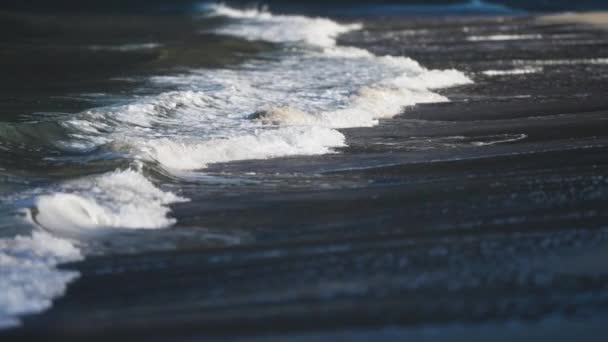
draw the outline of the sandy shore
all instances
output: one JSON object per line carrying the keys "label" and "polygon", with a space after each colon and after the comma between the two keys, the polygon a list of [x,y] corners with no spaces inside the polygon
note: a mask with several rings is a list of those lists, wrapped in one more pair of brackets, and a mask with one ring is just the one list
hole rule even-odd
{"label": "sandy shore", "polygon": [[541,16],[540,21],[544,23],[555,24],[579,23],[592,25],[603,28],[608,29],[608,11],[597,11],[599,12],[575,13],[566,13],[553,15]]}

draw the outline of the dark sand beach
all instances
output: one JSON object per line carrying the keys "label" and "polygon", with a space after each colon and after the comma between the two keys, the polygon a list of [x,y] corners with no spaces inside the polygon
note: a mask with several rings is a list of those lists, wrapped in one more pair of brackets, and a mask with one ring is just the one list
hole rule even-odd
{"label": "dark sand beach", "polygon": [[[0,341],[36,340],[87,341],[130,340],[162,341],[239,340],[357,340],[568,341],[604,341],[607,335],[608,281],[605,264],[608,253],[608,96],[608,32],[596,22],[598,14],[587,19],[523,15],[354,18],[365,28],[340,35],[338,45],[362,48],[376,55],[408,56],[429,69],[458,69],[475,83],[436,90],[451,102],[418,104],[373,127],[342,128],[347,144],[328,154],[213,163],[197,178],[182,179],[159,168],[144,169],[148,178],[191,201],[171,204],[170,216],[178,219],[170,229],[105,232],[86,240],[91,252],[84,260],[62,264],[59,268],[80,273],[47,311],[22,317],[22,325],[0,332]],[[39,115],[65,115],[101,105],[118,97],[159,93],[142,79],[146,76],[177,73],[187,69],[226,67],[271,50],[272,43],[196,34],[205,28],[180,16],[61,17],[8,12],[1,14],[3,26],[21,29],[3,39],[0,55],[0,111],[5,131]],[[82,175],[112,171],[127,162],[115,156],[44,164],[37,154],[57,153],[41,148],[25,157],[20,149],[0,149],[7,179],[25,179],[40,186]],[[135,42],[159,44],[129,52],[108,48]],[[30,187],[14,180],[4,185],[9,190]],[[39,131],[24,131],[33,140]],[[53,42],[50,49],[39,42]]]}

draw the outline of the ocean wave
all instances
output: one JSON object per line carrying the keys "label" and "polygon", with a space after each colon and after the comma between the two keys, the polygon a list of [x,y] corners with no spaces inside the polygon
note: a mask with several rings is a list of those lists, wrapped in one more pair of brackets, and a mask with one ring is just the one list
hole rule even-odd
{"label": "ocean wave", "polygon": [[47,195],[37,196],[35,203],[35,210],[31,216],[35,223],[55,235],[71,237],[78,237],[88,230],[109,228],[156,229],[168,227],[175,223],[175,219],[169,218],[169,204],[186,200],[169,192],[164,192],[154,185],[138,171],[129,169],[115,171],[96,177],[90,177],[62,184],[60,191]]}
{"label": "ocean wave", "polygon": [[[235,160],[268,158],[287,155],[287,151],[293,155],[318,154],[343,145],[343,141],[310,148],[297,140],[325,141],[327,129],[375,126],[379,119],[394,117],[406,107],[422,103],[449,101],[432,90],[472,82],[467,76],[457,70],[428,70],[410,58],[349,53],[345,58],[315,50],[304,55],[291,54],[276,62],[261,61],[245,64],[241,70],[203,70],[187,75],[157,77],[151,80],[159,85],[188,88],[143,98],[129,104],[90,110],[64,124],[72,128],[72,136],[82,139],[89,135],[92,144],[103,144],[134,158],[157,162],[167,169],[204,169],[209,163]],[[275,130],[273,126],[306,126],[319,128],[302,134],[300,130]],[[278,154],[266,146],[270,139],[279,146],[292,146]],[[220,157],[205,146],[226,146]],[[286,135],[290,132],[295,135],[291,138]],[[243,152],[236,153],[239,145]],[[342,48],[334,47],[333,52]]]}
{"label": "ocean wave", "polygon": [[[380,57],[360,55],[359,59],[377,66],[392,68],[394,77],[384,78],[355,90],[342,104],[339,109],[320,111],[316,113],[308,113],[293,107],[285,106],[277,106],[261,110],[255,113],[252,118],[267,124],[300,125],[311,125],[334,128],[367,127],[376,125],[381,118],[389,118],[398,114],[406,107],[421,103],[440,102],[447,102],[447,98],[429,90],[470,83],[470,79],[460,72],[455,70],[429,70],[423,67],[417,62],[409,58],[388,56]],[[347,58],[355,58],[350,54]]]}
{"label": "ocean wave", "polygon": [[251,40],[261,40],[278,43],[291,42],[295,43],[300,42],[315,46],[328,47],[335,46],[337,37],[342,34],[363,28],[361,24],[341,24],[327,18],[315,18],[293,15],[274,15],[263,8],[259,9],[247,9],[243,10],[230,7],[220,3],[215,4],[206,4],[202,9],[209,15],[226,17],[238,20],[237,22],[230,23],[216,30],[217,33],[242,37]]}
{"label": "ocean wave", "polygon": [[316,115],[307,113],[290,107],[275,107],[257,112],[252,118],[266,124],[283,125],[305,125],[338,128],[361,127],[370,127],[376,125],[381,118],[390,118],[400,113],[404,107],[422,103],[436,103],[449,101],[445,97],[431,92],[420,91],[404,88],[380,88],[366,87],[359,90],[357,94],[353,96],[349,107],[328,112],[323,112]]}
{"label": "ocean wave", "polygon": [[[376,56],[364,49],[335,45],[338,34],[361,28],[359,24],[341,24],[328,19],[272,14],[263,10],[240,10],[221,5],[212,5],[206,9],[208,15],[228,17],[232,20],[216,29],[218,33],[272,41],[284,44],[305,43],[309,47],[284,51],[279,59],[250,61],[235,69],[204,69],[181,75],[155,77],[150,80],[160,87],[170,87],[178,90],[137,98],[129,103],[88,110],[56,125],[62,130],[62,146],[85,153],[103,146],[129,158],[158,163],[167,170],[202,170],[211,163],[235,160],[271,158],[279,156],[328,153],[345,144],[343,137],[338,131],[327,133],[332,129],[352,127],[369,127],[377,124],[379,119],[393,117],[407,107],[421,103],[449,101],[432,90],[473,82],[467,76],[457,70],[428,70],[410,58],[397,56]],[[308,126],[293,129],[284,126]],[[305,139],[319,143],[306,144]]]}
{"label": "ocean wave", "polygon": [[[29,291],[27,281],[36,279],[38,273],[47,274],[54,287],[38,296],[37,306],[17,299],[9,311],[0,312],[0,320],[14,325],[17,315],[39,311],[49,306],[51,299],[61,294],[74,274],[56,270],[57,263],[79,259],[78,249],[69,240],[82,241],[99,233],[120,229],[163,229],[177,223],[170,215],[170,204],[188,200],[161,189],[146,177],[140,169],[141,162],[161,167],[177,177],[185,170],[202,170],[210,164],[230,161],[334,153],[337,148],[346,146],[345,137],[337,128],[377,125],[379,119],[398,115],[406,107],[420,103],[449,101],[433,90],[472,82],[467,76],[457,70],[428,70],[415,61],[406,57],[376,56],[364,49],[337,46],[338,35],[362,28],[360,24],[342,24],[328,19],[281,15],[258,10],[245,11],[215,4],[210,14],[229,18],[214,32],[254,40],[261,40],[286,45],[270,58],[253,59],[234,68],[194,70],[186,74],[150,78],[155,87],[173,89],[159,94],[136,97],[130,102],[87,110],[55,125],[63,144],[83,153],[102,146],[123,157],[133,167],[62,183],[38,191],[30,215],[32,223],[70,251],[64,259],[61,251],[39,263],[40,268],[25,268],[15,284],[0,284],[0,290],[6,288],[9,297],[0,297],[0,303],[18,298],[20,291]],[[0,267],[6,264],[10,273],[19,270],[18,262],[29,263],[28,257],[11,261],[6,257],[13,249],[13,244],[29,240],[0,240]],[[31,244],[23,243],[24,248],[34,254],[40,252],[37,242],[32,240]]]}
{"label": "ocean wave", "polygon": [[[74,152],[86,150],[85,146],[74,147],[80,143],[69,134],[73,131],[55,121],[41,121],[43,122],[0,123],[0,150],[4,149],[13,153],[23,151],[30,154],[34,153],[43,154],[52,151]],[[86,143],[86,141],[81,141],[81,143]]]}
{"label": "ocean wave", "polygon": [[183,141],[166,139],[150,140],[140,144],[140,158],[160,163],[170,170],[194,170],[206,168],[208,164],[224,162],[254,159],[263,159],[299,155],[317,155],[331,153],[334,148],[345,146],[345,137],[339,131],[318,127],[286,127],[273,130],[263,131],[256,134],[237,136],[232,138],[203,141]]}
{"label": "ocean wave", "polygon": [[70,241],[58,238],[44,232],[36,231],[30,236],[19,236],[12,238],[0,239],[0,290],[0,328],[7,328],[16,326],[20,324],[19,317],[26,314],[41,312],[49,308],[52,304],[52,300],[65,292],[67,284],[78,277],[78,273],[73,271],[60,270],[55,267],[61,263],[81,260],[83,257],[79,249]]}
{"label": "ocean wave", "polygon": [[[60,184],[59,191],[38,189],[33,192],[35,199],[33,208],[26,211],[26,217],[34,227],[34,231],[28,236],[19,236],[0,239],[0,322],[0,329],[14,327],[20,324],[20,316],[44,311],[51,306],[54,299],[64,294],[69,283],[78,277],[78,272],[57,269],[58,264],[77,261],[84,259],[80,244],[85,244],[88,238],[93,238],[107,229],[158,229],[168,227],[176,223],[175,219],[169,217],[169,204],[186,200],[171,193],[160,190],[137,170],[119,170],[95,177],[88,177]],[[38,195],[41,191],[49,194]]]}

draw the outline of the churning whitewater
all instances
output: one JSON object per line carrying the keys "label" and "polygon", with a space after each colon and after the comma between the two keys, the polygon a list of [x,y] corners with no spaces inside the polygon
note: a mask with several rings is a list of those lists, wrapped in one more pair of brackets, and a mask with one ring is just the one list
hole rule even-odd
{"label": "churning whitewater", "polygon": [[250,159],[262,159],[298,155],[316,155],[330,153],[347,144],[339,128],[375,126],[379,119],[396,116],[406,107],[424,103],[449,101],[432,90],[472,82],[462,73],[455,70],[429,70],[407,57],[376,56],[365,50],[337,45],[337,36],[364,28],[359,24],[342,24],[328,19],[299,16],[276,15],[260,10],[240,10],[221,5],[206,5],[200,8],[201,21],[217,16],[227,19],[211,33],[274,43],[277,50],[270,55],[254,59],[231,68],[193,70],[185,74],[153,77],[148,82],[173,90],[156,95],[134,98],[131,102],[87,110],[59,123],[70,139],[61,143],[73,150],[90,151],[101,148],[109,149],[129,162],[130,168],[96,176],[86,176],[46,189],[39,189],[30,195],[34,204],[29,216],[36,229],[31,237],[17,237],[0,240],[0,273],[9,275],[0,281],[0,326],[14,326],[21,315],[48,309],[52,299],[63,294],[67,285],[77,274],[56,269],[57,264],[82,259],[80,235],[99,229],[156,229],[169,227],[177,221],[171,217],[170,204],[188,200],[163,190],[143,175],[143,165],[152,165],[181,178],[204,169],[210,164]]}

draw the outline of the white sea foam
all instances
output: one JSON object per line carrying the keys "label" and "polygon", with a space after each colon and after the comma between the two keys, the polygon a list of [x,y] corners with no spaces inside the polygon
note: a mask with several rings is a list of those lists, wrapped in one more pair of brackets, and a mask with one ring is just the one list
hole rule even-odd
{"label": "white sea foam", "polygon": [[472,82],[462,73],[455,70],[429,70],[408,57],[378,56],[360,48],[335,46],[338,34],[358,29],[359,25],[345,25],[327,19],[296,16],[275,15],[263,10],[238,10],[222,5],[207,5],[207,14],[229,17],[233,21],[215,30],[220,33],[287,44],[304,44],[309,47],[286,51],[279,60],[256,60],[245,63],[238,69],[211,69],[194,71],[187,75],[156,77],[152,81],[161,84],[168,84],[181,90],[140,98],[130,104],[87,111],[66,124],[75,131],[74,136],[82,140],[88,135],[92,144],[108,144],[115,149],[144,160],[157,162],[168,170],[203,169],[209,164],[234,160],[271,158],[280,156],[327,153],[345,144],[343,135],[331,129],[375,125],[379,119],[397,115],[406,107],[421,103],[449,101],[432,90]]}
{"label": "white sea foam", "polygon": [[32,217],[38,225],[56,234],[69,236],[81,234],[83,231],[102,228],[116,228],[154,229],[163,228],[174,224],[175,220],[168,217],[169,211],[168,204],[185,200],[173,194],[160,190],[148,180],[139,172],[133,170],[118,170],[98,177],[81,179],[62,185],[61,191],[48,195],[39,196],[36,200],[36,207],[37,211]]}
{"label": "white sea foam", "polygon": [[484,75],[489,76],[499,76],[522,75],[538,73],[539,73],[543,71],[543,67],[523,67],[525,68],[520,68],[505,70],[487,70],[482,72]]}
{"label": "white sea foam", "polygon": [[61,263],[80,260],[82,256],[78,248],[68,241],[54,237],[47,233],[35,232],[29,237],[20,236],[13,238],[0,239],[0,328],[6,328],[15,326],[19,324],[19,317],[23,315],[40,312],[50,307],[54,298],[62,295],[65,291],[67,284],[78,276],[78,272],[59,270],[54,267]]}
{"label": "white sea foam", "polygon": [[496,35],[472,36],[465,38],[469,41],[475,42],[494,41],[503,41],[526,40],[534,40],[541,39],[544,37],[540,34],[500,34]]}
{"label": "white sea foam", "polygon": [[460,72],[453,70],[442,71],[436,70],[427,70],[421,67],[414,61],[404,58],[399,59],[383,57],[378,59],[380,63],[387,63],[392,66],[396,66],[401,69],[396,77],[383,79],[376,83],[369,86],[363,86],[347,99],[339,109],[323,111],[316,113],[307,113],[299,109],[286,106],[279,106],[260,111],[254,118],[268,124],[297,125],[311,125],[334,128],[365,127],[376,125],[381,118],[389,118],[398,114],[406,107],[421,103],[446,102],[447,98],[429,90],[460,84],[467,84],[471,81]]}
{"label": "white sea foam", "polygon": [[[209,69],[194,71],[188,74],[152,78],[153,82],[172,85],[180,90],[139,98],[128,104],[90,110],[65,123],[73,132],[79,146],[90,148],[81,142],[88,139],[93,146],[104,144],[138,159],[157,162],[168,170],[202,169],[213,163],[294,155],[328,153],[345,144],[343,135],[334,129],[339,128],[376,125],[379,119],[397,115],[406,107],[421,103],[449,101],[432,90],[472,82],[462,73],[455,70],[428,70],[412,59],[392,56],[375,56],[364,49],[335,46],[339,34],[361,28],[356,24],[341,24],[328,19],[297,16],[275,15],[263,10],[239,10],[218,4],[206,7],[207,14],[228,17],[233,20],[215,30],[220,33],[287,44],[302,43],[309,47],[284,51],[280,59],[250,61],[235,69]],[[105,226],[131,226],[138,225],[156,227],[154,223],[137,221],[137,213],[148,208],[133,207],[129,200],[123,201],[109,193],[87,197],[90,188],[82,191],[61,193],[39,200],[38,206],[49,209],[37,217],[41,224],[53,226],[75,226],[82,228]],[[162,217],[153,219],[161,226],[168,224],[162,219],[167,212],[158,210]],[[162,203],[152,201],[158,209]],[[110,199],[99,202],[101,197]]]}
{"label": "white sea foam", "polygon": [[203,141],[179,141],[166,139],[152,140],[143,143],[141,149],[143,158],[158,162],[170,169],[187,170],[201,169],[212,163],[252,159],[259,159],[272,158],[296,155],[314,155],[330,153],[336,147],[344,146],[344,137],[339,131],[318,127],[287,127],[274,130],[263,131],[258,134],[246,135],[227,139]]}
{"label": "white sea foam", "polygon": [[[382,118],[389,118],[398,114],[406,107],[421,103],[449,101],[432,90],[472,82],[464,74],[455,70],[429,70],[409,58],[388,56],[380,57],[359,53],[347,52],[345,57],[312,50],[308,55],[289,54],[279,61],[255,61],[244,64],[240,70],[219,69],[215,70],[203,70],[186,75],[155,77],[154,82],[184,88],[180,90],[140,99],[131,104],[89,111],[67,123],[79,132],[79,138],[90,135],[99,143],[110,144],[115,148],[138,158],[157,161],[167,169],[203,169],[210,163],[234,160],[271,158],[277,156],[326,153],[344,144],[343,139],[327,139],[327,129],[368,126],[373,126]],[[273,129],[267,125],[316,127],[320,129],[306,131],[298,130]]]}
{"label": "white sea foam", "polygon": [[334,46],[332,47],[325,47],[322,51],[323,55],[327,57],[342,58],[370,58],[375,56],[372,53],[366,50],[354,47]]}
{"label": "white sea foam", "polygon": [[35,209],[28,213],[28,217],[34,225],[38,226],[31,235],[0,239],[0,323],[0,328],[6,328],[18,325],[20,316],[40,312],[50,307],[53,299],[63,295],[69,282],[78,276],[78,272],[56,269],[58,264],[81,260],[83,256],[75,241],[102,228],[154,229],[167,227],[175,223],[174,219],[168,217],[169,211],[168,204],[185,200],[169,192],[164,192],[156,187],[139,172],[134,170],[117,171],[95,177],[89,177],[62,184],[59,192],[38,196],[35,200]]}
{"label": "white sea foam", "polygon": [[223,16],[238,20],[238,22],[231,23],[217,30],[217,33],[240,36],[250,40],[261,40],[278,43],[291,42],[303,42],[307,44],[324,47],[333,47],[336,43],[336,39],[340,34],[359,29],[363,26],[359,24],[350,24],[346,25],[324,18],[314,18],[292,15],[275,15],[263,9],[240,10],[221,4],[210,4],[205,9],[212,15]]}
{"label": "white sea foam", "polygon": [[[357,58],[337,59],[333,56],[286,57],[282,62],[260,68],[253,65],[240,73],[227,72],[210,77],[209,72],[199,75],[189,75],[187,85],[208,85],[208,79],[221,80],[223,84],[207,104],[206,113],[224,121],[204,122],[204,126],[213,127],[216,131],[205,135],[206,139],[190,132],[187,136],[169,137],[147,143],[137,142],[136,146],[146,146],[146,154],[170,169],[202,169],[210,163],[234,160],[268,158],[292,154],[320,154],[344,144],[343,139],[334,138],[342,135],[334,134],[328,139],[327,129],[368,126],[373,126],[382,118],[389,118],[400,113],[406,107],[421,103],[444,102],[448,99],[430,90],[472,82],[463,73],[453,70],[427,70],[411,59],[391,57],[362,56]],[[318,128],[308,131],[279,129],[266,131],[264,125],[307,126]],[[200,115],[194,120],[187,114],[185,120],[192,123],[189,127],[200,127],[199,133],[205,130],[200,121]],[[182,78],[161,78],[159,82],[183,82]],[[217,104],[218,99],[233,98],[231,105]],[[249,133],[257,130],[262,130],[263,134]],[[230,118],[231,113],[241,113]],[[221,113],[218,108],[229,111]],[[226,136],[217,136],[222,131]]]}
{"label": "white sea foam", "polygon": [[300,110],[288,107],[276,107],[256,113],[255,119],[267,124],[284,125],[304,125],[337,128],[360,127],[368,127],[376,125],[381,118],[389,118],[399,114],[404,107],[421,103],[440,102],[449,101],[444,97],[433,92],[415,90],[404,88],[379,88],[367,87],[362,89],[352,97],[350,105],[346,108],[315,114],[306,113]]}

